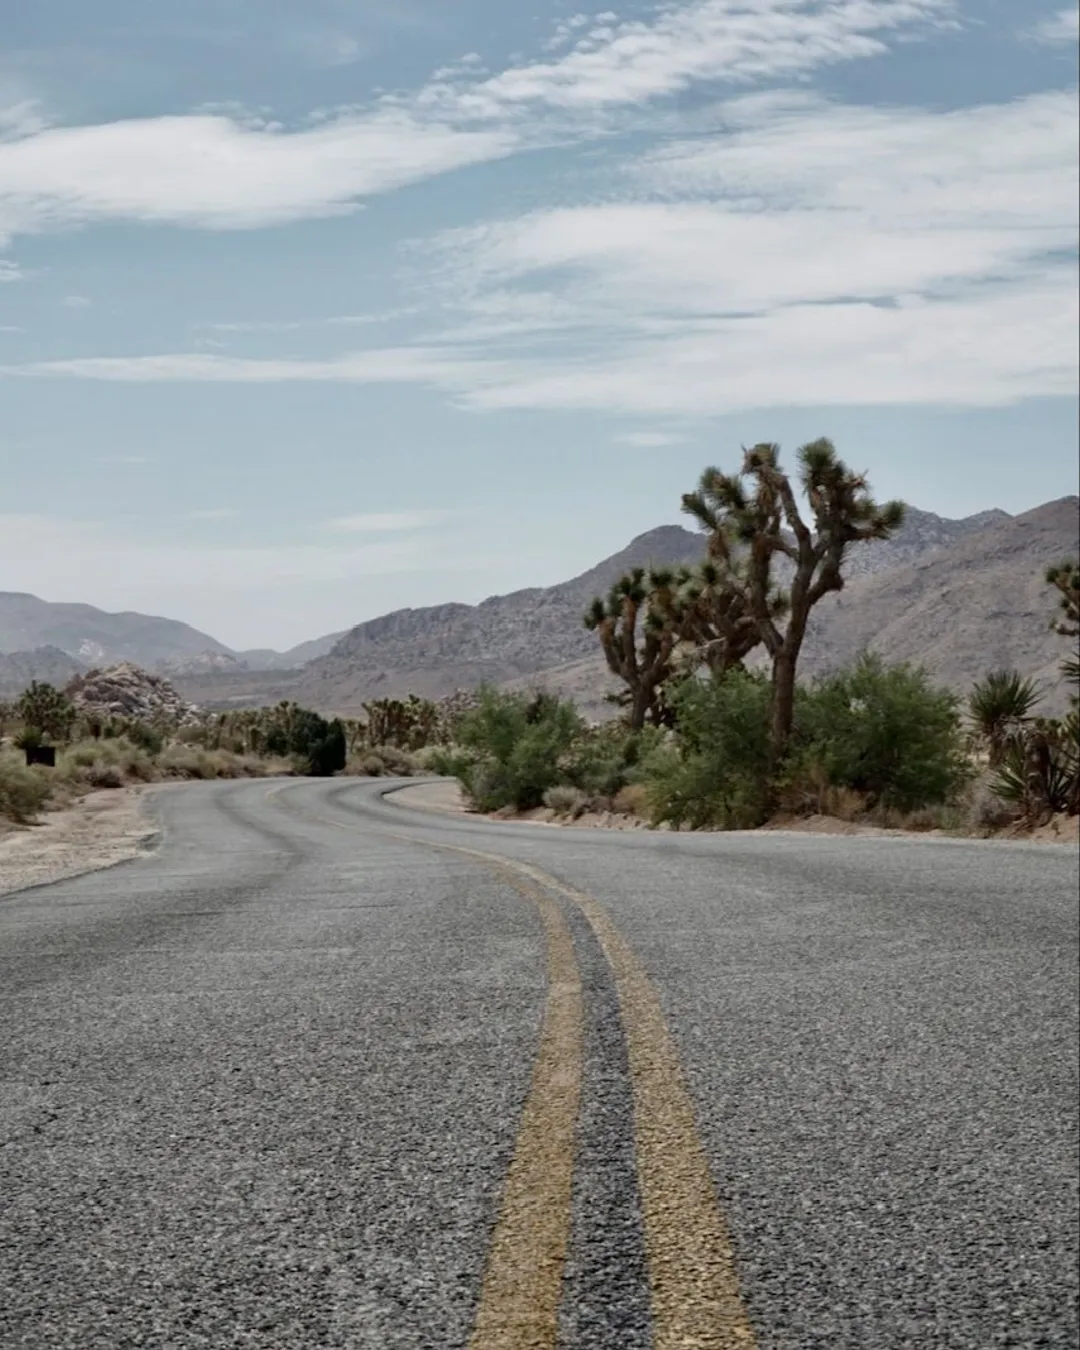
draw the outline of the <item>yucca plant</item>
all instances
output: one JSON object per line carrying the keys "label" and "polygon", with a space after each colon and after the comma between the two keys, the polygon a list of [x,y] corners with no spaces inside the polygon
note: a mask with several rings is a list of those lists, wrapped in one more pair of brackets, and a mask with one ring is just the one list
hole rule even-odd
{"label": "yucca plant", "polygon": [[1040,719],[1006,742],[990,787],[999,799],[1019,809],[1025,819],[1033,823],[1040,823],[1057,813],[1080,814],[1080,716],[1075,710],[1062,720]]}
{"label": "yucca plant", "polygon": [[1000,669],[992,672],[974,685],[968,699],[968,712],[975,731],[988,747],[990,766],[997,766],[1001,761],[1006,748],[1022,731],[1043,694],[1034,680],[1024,677],[1016,670]]}

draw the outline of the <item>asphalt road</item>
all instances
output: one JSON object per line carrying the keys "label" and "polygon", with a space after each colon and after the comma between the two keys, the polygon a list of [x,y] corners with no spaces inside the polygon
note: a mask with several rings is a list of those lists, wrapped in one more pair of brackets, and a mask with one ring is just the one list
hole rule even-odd
{"label": "asphalt road", "polygon": [[110,870],[0,900],[0,1345],[5,1350],[468,1347],[474,1350],[660,1350],[1074,1347],[1078,1345],[1078,863],[1070,848],[879,838],[630,834],[489,824],[406,812],[366,782],[196,784],[155,794],[163,837],[154,854]]}

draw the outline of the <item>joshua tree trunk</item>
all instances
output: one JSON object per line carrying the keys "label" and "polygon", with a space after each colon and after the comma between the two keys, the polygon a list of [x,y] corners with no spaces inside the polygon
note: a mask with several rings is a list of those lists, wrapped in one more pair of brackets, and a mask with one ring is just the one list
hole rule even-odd
{"label": "joshua tree trunk", "polygon": [[794,719],[794,704],[796,685],[797,650],[788,650],[785,643],[785,649],[774,657],[772,677],[771,704],[770,767],[774,773],[780,766],[788,749]]}

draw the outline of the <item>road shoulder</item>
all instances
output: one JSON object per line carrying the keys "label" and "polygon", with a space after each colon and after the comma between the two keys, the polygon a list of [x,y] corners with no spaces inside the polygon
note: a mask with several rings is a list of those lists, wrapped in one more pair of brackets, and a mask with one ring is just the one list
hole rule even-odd
{"label": "road shoulder", "polygon": [[144,789],[132,788],[92,792],[68,808],[44,815],[38,824],[0,834],[0,896],[109,867],[139,855],[157,832],[157,827],[144,815]]}

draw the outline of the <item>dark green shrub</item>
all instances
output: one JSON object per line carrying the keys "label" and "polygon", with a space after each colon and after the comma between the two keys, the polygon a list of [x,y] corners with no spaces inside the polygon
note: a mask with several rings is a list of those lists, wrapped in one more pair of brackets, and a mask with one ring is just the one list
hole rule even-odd
{"label": "dark green shrub", "polygon": [[970,777],[957,696],[932,686],[924,670],[906,665],[887,666],[873,654],[864,654],[851,668],[818,681],[800,692],[796,707],[795,736],[782,776],[789,788],[803,777],[823,777],[832,788],[847,788],[865,796],[869,806],[911,811],[949,801]]}
{"label": "dark green shrub", "polygon": [[163,748],[165,739],[163,733],[157,728],[148,723],[137,720],[132,720],[126,725],[124,733],[127,740],[134,746],[144,751],[151,756],[156,756],[160,754]]}
{"label": "dark green shrub", "polygon": [[724,828],[751,828],[762,823],[768,808],[769,718],[769,680],[762,675],[733,668],[720,678],[685,681],[673,694],[677,733],[650,752],[641,770],[653,819],[698,828],[717,826]]}
{"label": "dark green shrub", "polygon": [[[457,728],[458,754],[448,756],[443,767],[449,766],[478,810],[489,811],[509,806],[522,811],[541,805],[545,791],[568,778],[568,758],[584,727],[573,705],[548,694],[530,696],[487,689],[481,690],[477,707],[460,719]],[[437,757],[432,766],[437,768],[441,762]]]}

